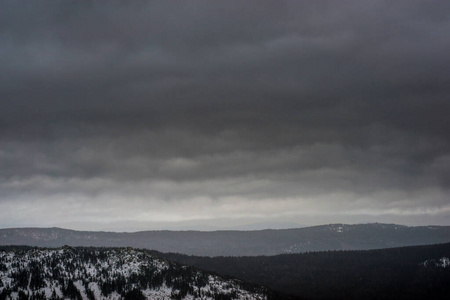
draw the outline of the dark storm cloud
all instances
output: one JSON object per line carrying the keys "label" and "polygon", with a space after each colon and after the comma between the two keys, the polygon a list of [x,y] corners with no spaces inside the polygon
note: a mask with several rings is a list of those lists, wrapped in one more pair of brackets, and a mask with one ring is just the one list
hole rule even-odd
{"label": "dark storm cloud", "polygon": [[[106,201],[107,195],[121,199],[131,196],[143,202],[205,198],[216,202],[231,196],[242,202],[265,198],[275,202],[302,196],[306,204],[321,198],[325,206],[368,207],[364,213],[390,211],[396,214],[434,211],[448,207],[450,144],[447,134],[450,90],[450,37],[449,3],[445,1],[193,1],[107,1],[30,1],[26,3],[3,0],[0,11],[0,127],[1,199],[5,203],[27,199],[65,199],[72,195],[82,195],[86,201]],[[320,201],[309,209],[320,211]]]}

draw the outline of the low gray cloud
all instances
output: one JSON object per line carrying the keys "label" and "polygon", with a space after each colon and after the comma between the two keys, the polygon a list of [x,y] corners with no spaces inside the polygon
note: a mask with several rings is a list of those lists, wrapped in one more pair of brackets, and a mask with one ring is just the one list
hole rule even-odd
{"label": "low gray cloud", "polygon": [[[249,1],[137,2],[44,1],[24,3],[1,1],[0,10],[0,199],[2,226],[39,225],[58,225],[69,222],[149,221],[152,217],[159,222],[197,220],[251,220],[289,218],[300,223],[316,220],[359,222],[367,219],[416,224],[436,223],[449,225],[450,143],[447,131],[448,125],[450,74],[449,4],[443,1],[339,1]],[[51,222],[47,214],[56,216]]]}

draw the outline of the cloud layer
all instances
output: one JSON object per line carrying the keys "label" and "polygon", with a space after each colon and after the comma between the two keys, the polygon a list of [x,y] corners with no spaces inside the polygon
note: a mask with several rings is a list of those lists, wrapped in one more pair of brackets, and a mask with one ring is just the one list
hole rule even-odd
{"label": "cloud layer", "polygon": [[0,226],[58,226],[67,222],[173,222],[196,221],[250,222],[254,220],[287,220],[307,223],[315,220],[361,222],[368,219],[413,224],[450,224],[450,141],[448,137],[450,102],[450,37],[450,3],[443,1],[230,1],[144,1],[99,1],[32,1],[25,3],[2,1],[0,8],[0,206]]}

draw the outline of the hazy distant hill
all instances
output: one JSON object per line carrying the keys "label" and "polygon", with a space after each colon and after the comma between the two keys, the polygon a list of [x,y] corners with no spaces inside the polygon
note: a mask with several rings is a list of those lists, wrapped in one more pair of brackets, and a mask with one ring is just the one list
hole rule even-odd
{"label": "hazy distant hill", "polygon": [[450,242],[450,226],[434,226],[412,227],[382,223],[352,225],[336,224],[292,229],[249,231],[214,231],[210,232],[192,231],[145,231],[130,233],[76,231],[57,228],[24,228],[0,229],[0,245],[25,245],[45,247],[59,247],[64,245],[75,246],[124,247],[128,246],[138,248],[154,249],[163,252],[175,252],[193,255],[214,256],[240,256],[273,255],[287,253],[299,253],[311,251],[342,250],[363,250]]}

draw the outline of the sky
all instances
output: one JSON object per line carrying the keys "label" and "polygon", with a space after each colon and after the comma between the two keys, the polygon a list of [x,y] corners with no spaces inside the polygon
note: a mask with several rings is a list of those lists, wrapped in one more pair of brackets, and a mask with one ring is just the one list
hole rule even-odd
{"label": "sky", "polygon": [[200,1],[23,1],[3,0],[0,7],[0,227],[45,227],[56,226],[75,229],[128,231],[161,228],[226,228],[255,223],[314,225],[318,224],[383,222],[410,225],[450,225],[450,34],[450,1]]}

